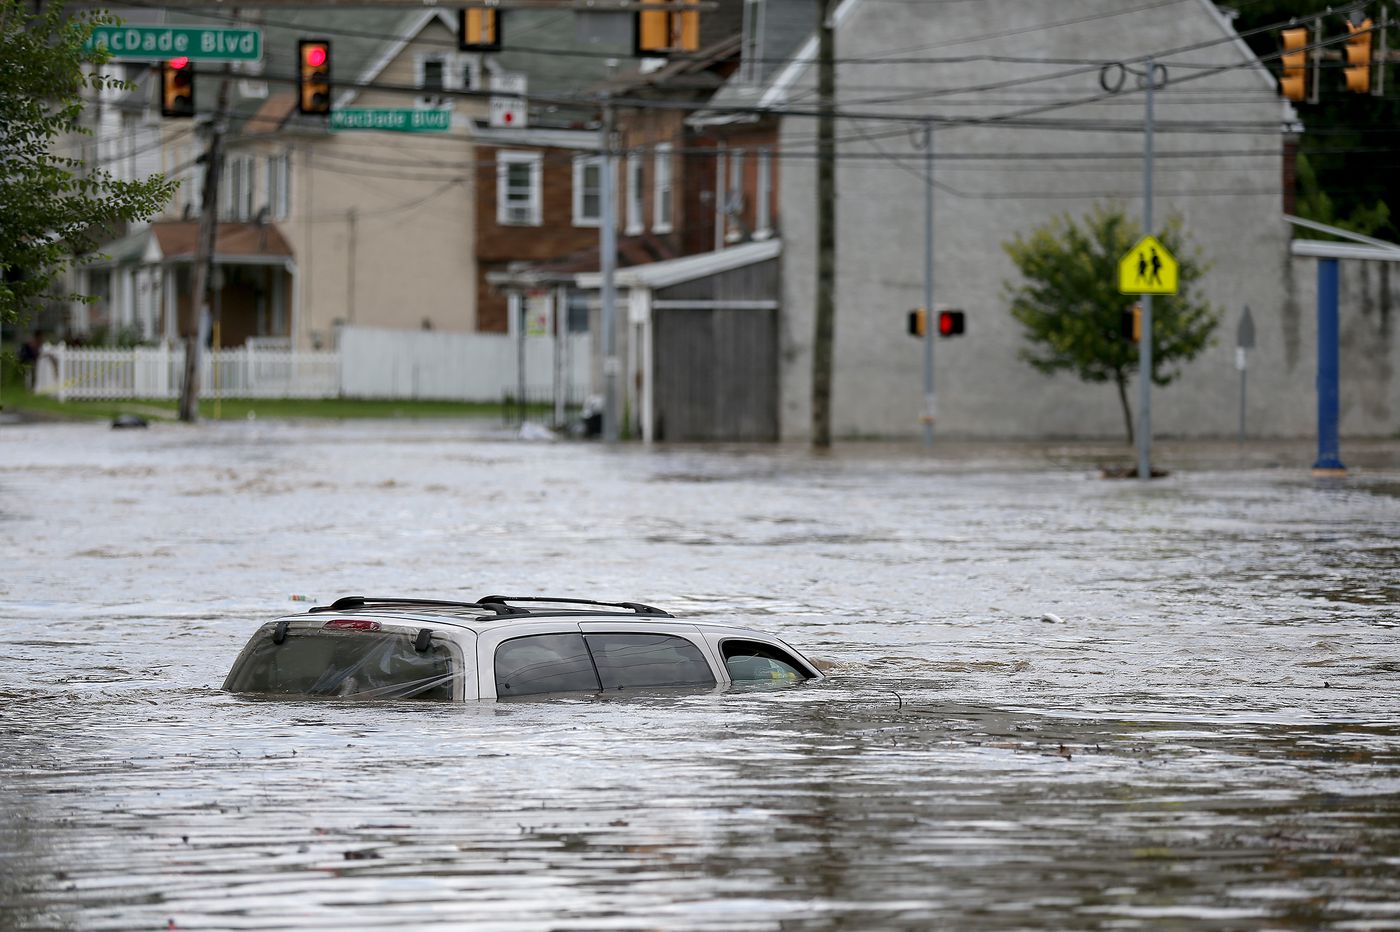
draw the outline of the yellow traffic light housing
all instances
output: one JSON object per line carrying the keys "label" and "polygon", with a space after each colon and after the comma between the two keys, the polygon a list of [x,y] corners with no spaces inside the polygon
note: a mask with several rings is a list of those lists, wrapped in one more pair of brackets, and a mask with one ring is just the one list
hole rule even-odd
{"label": "yellow traffic light housing", "polygon": [[1142,313],[1142,306],[1136,303],[1130,307],[1123,310],[1122,314],[1120,331],[1123,339],[1135,343],[1139,341],[1141,337]]}
{"label": "yellow traffic light housing", "polygon": [[913,309],[908,312],[908,331],[909,335],[917,337],[923,337],[926,332],[926,326],[927,322],[925,310],[922,308]]}
{"label": "yellow traffic light housing", "polygon": [[328,39],[299,40],[298,51],[299,109],[302,114],[329,114],[331,109],[331,48]]}
{"label": "yellow traffic light housing", "polygon": [[1309,38],[1308,30],[1303,27],[1284,29],[1281,34],[1283,53],[1281,57],[1282,73],[1280,79],[1280,89],[1285,98],[1292,101],[1304,101],[1307,96],[1307,62]]}
{"label": "yellow traffic light housing", "polygon": [[499,51],[501,47],[501,34],[499,16],[499,11],[494,9],[472,8],[459,10],[459,49],[467,51]]}
{"label": "yellow traffic light housing", "polygon": [[1372,53],[1372,37],[1373,21],[1369,18],[1364,18],[1359,23],[1347,22],[1347,27],[1350,34],[1344,46],[1344,76],[1346,90],[1356,93],[1369,93],[1371,85]]}
{"label": "yellow traffic light housing", "polygon": [[161,113],[163,117],[174,118],[191,118],[195,116],[194,99],[194,69],[188,58],[183,57],[161,62]]}
{"label": "yellow traffic light housing", "polygon": [[696,10],[674,9],[647,9],[648,4],[644,3],[637,14],[636,33],[636,51],[639,56],[663,56],[675,53],[698,52],[700,40],[699,0],[673,0],[695,6]]}

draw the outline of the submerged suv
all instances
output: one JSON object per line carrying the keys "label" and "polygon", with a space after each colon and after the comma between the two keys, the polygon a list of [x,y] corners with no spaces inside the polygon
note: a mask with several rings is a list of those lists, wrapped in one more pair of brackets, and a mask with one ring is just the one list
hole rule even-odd
{"label": "submerged suv", "polygon": [[750,629],[719,624],[685,622],[657,608],[638,603],[492,595],[473,602],[352,596],[265,624],[256,631],[237,658],[222,688],[240,693],[461,701],[559,693],[680,687],[703,688],[739,683],[795,683],[823,677],[811,662],[779,639]]}

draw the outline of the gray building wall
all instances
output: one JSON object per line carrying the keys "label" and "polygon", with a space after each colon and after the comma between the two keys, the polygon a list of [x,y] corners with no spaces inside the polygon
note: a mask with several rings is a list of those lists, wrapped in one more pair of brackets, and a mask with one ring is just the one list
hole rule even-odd
{"label": "gray building wall", "polygon": [[[1039,374],[1016,355],[1024,344],[1020,325],[1010,316],[1003,283],[1018,277],[1001,244],[1064,213],[1079,218],[1096,203],[1113,203],[1140,220],[1144,98],[1130,77],[1124,93],[1097,102],[1035,112],[1050,103],[1100,96],[1099,69],[1063,63],[1009,63],[984,60],[937,63],[842,63],[836,68],[839,106],[851,112],[899,112],[958,119],[1024,113],[1020,121],[949,126],[936,132],[936,304],[966,309],[968,334],[935,346],[940,435],[978,437],[1122,437],[1122,416],[1114,386]],[[1233,41],[1164,57],[1172,80],[1203,74],[1157,93],[1156,225],[1175,212],[1211,267],[1203,282],[1204,295],[1225,314],[1215,342],[1169,388],[1153,390],[1153,426],[1158,436],[1231,436],[1236,429],[1238,376],[1234,361],[1235,328],[1243,305],[1250,305],[1260,338],[1251,360],[1251,391],[1261,407],[1252,423],[1271,436],[1309,436],[1315,425],[1313,310],[1306,283],[1295,282],[1281,195],[1283,121],[1289,111],[1241,43]],[[837,123],[837,305],[833,429],[837,436],[914,436],[920,431],[922,349],[905,331],[905,312],[923,303],[923,160],[907,124],[845,118]],[[855,0],[837,29],[837,58],[913,57],[998,55],[1050,59],[1125,58],[1219,40],[1234,34],[1207,0],[1144,9],[1128,0],[990,0],[975,4],[892,4]],[[783,319],[782,432],[787,439],[808,437],[815,272],[815,161],[794,154],[814,151],[815,120],[788,116],[782,126]],[[946,91],[1048,73],[1059,77],[1028,85],[955,94]],[[808,68],[788,97],[789,105],[814,105],[815,68]],[[1348,433],[1394,432],[1376,419],[1343,420]],[[1209,65],[1246,65],[1209,75]]]}

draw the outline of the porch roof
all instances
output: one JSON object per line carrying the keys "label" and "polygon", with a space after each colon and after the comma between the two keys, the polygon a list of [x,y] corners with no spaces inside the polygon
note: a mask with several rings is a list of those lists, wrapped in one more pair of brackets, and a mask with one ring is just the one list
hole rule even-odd
{"label": "porch roof", "polygon": [[[126,265],[193,262],[196,251],[200,224],[195,221],[159,221],[103,246],[96,251],[101,257],[88,265],[96,268],[113,267]],[[286,266],[293,260],[293,251],[275,224],[221,223],[217,227],[213,261],[217,264],[267,265]]]}
{"label": "porch roof", "polygon": [[[621,287],[659,289],[711,276],[775,258],[781,254],[782,244],[780,238],[746,243],[715,251],[659,261],[617,270],[615,277],[616,284]],[[601,287],[601,273],[594,271],[577,274],[574,281],[579,288],[593,290]]]}

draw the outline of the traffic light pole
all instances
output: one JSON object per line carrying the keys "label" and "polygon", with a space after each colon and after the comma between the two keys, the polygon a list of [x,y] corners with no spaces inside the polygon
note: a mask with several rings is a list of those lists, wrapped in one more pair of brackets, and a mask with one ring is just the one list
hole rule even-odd
{"label": "traffic light pole", "polygon": [[618,387],[620,368],[617,351],[615,273],[617,250],[614,201],[615,181],[612,151],[613,111],[612,103],[605,97],[603,105],[603,119],[600,131],[600,146],[603,158],[600,203],[602,221],[600,227],[600,260],[602,323],[604,339],[603,375],[604,379],[603,439],[610,444],[618,441],[620,433]]}
{"label": "traffic light pole", "polygon": [[935,316],[934,305],[934,226],[933,221],[934,199],[933,172],[933,125],[931,121],[925,121],[923,137],[924,159],[925,207],[924,304],[925,309],[923,343],[924,358],[923,363],[924,410],[922,418],[925,447],[932,447],[934,438],[934,421],[936,414],[934,371]]}
{"label": "traffic light pole", "polygon": [[[1150,293],[1141,296],[1142,313],[1139,340],[1139,415],[1137,477],[1143,480],[1150,479],[1151,425],[1150,393],[1153,367],[1152,355],[1153,297]],[[1153,235],[1154,94],[1156,79],[1156,67],[1153,59],[1146,59],[1145,117],[1144,194],[1143,221],[1145,235]]]}
{"label": "traffic light pole", "polygon": [[229,69],[226,64],[220,84],[215,112],[210,127],[209,143],[206,149],[200,220],[193,271],[193,285],[190,302],[191,318],[184,340],[184,369],[178,412],[179,420],[188,423],[197,422],[199,415],[198,408],[203,340],[209,315],[207,296],[211,279],[217,229],[218,190],[223,158],[223,136],[229,108]]}

